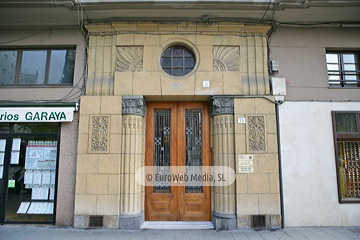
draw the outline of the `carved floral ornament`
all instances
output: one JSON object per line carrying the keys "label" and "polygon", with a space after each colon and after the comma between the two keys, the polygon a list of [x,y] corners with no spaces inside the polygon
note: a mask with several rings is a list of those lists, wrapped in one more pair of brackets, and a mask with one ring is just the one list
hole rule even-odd
{"label": "carved floral ornament", "polygon": [[239,71],[239,47],[221,46],[214,46],[212,51],[213,53],[213,71]]}
{"label": "carved floral ornament", "polygon": [[116,63],[116,71],[125,72],[139,72],[143,70],[143,47],[141,46],[119,46],[118,48],[117,46]]}
{"label": "carved floral ornament", "polygon": [[92,130],[91,131],[90,148],[91,152],[107,152],[108,150],[109,122],[109,116],[91,116],[91,126]]}
{"label": "carved floral ornament", "polygon": [[247,116],[247,130],[248,152],[266,152],[266,139],[265,120],[265,116]]}

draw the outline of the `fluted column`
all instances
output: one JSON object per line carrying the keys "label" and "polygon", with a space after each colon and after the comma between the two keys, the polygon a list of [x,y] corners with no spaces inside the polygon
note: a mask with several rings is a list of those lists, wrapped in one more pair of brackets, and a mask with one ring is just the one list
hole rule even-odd
{"label": "fluted column", "polygon": [[144,131],[145,101],[142,96],[123,96],[122,107],[122,144],[120,170],[120,198],[119,207],[120,211],[119,216],[119,228],[124,229],[139,229],[143,220],[143,201],[144,187],[137,183],[135,177],[135,173],[140,167],[144,166],[144,144],[145,140]]}
{"label": "fluted column", "polygon": [[[235,170],[235,146],[234,123],[234,102],[233,98],[225,97],[213,97],[211,104],[211,108],[213,135],[214,162],[214,166],[224,166],[229,167]],[[232,229],[236,228],[236,209],[235,182],[228,186],[213,186],[214,202],[213,222],[217,230],[226,229]]]}

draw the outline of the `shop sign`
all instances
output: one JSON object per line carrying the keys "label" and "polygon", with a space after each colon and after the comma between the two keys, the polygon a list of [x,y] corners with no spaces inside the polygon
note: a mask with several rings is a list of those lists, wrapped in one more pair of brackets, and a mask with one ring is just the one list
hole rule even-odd
{"label": "shop sign", "polygon": [[73,115],[74,109],[72,106],[67,108],[0,108],[0,122],[71,122],[73,119]]}

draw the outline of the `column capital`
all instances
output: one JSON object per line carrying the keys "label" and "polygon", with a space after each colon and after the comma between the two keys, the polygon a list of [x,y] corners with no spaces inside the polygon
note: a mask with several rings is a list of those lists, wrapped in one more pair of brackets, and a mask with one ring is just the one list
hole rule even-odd
{"label": "column capital", "polygon": [[129,95],[124,95],[122,99],[122,114],[125,115],[138,115],[143,117],[145,116],[146,108],[146,102],[143,96],[139,96],[135,95],[131,96]]}
{"label": "column capital", "polygon": [[213,96],[210,102],[211,110],[211,115],[212,117],[218,115],[234,114],[234,98],[232,97]]}

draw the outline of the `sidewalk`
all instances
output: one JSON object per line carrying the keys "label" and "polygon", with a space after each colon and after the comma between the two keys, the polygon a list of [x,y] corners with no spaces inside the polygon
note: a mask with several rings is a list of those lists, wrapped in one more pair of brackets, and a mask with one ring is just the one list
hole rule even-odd
{"label": "sidewalk", "polygon": [[315,240],[319,239],[340,240],[346,240],[351,239],[360,240],[360,227],[319,227],[297,228],[289,228],[275,231],[261,230],[263,231],[243,230],[236,230],[215,232],[215,230],[143,230],[133,231],[106,229],[75,229],[71,227],[41,226],[34,226],[4,225],[0,227],[0,240],[57,240],[64,239],[92,240],[97,239],[101,240],[114,239],[121,239],[141,240],[150,239],[154,240],[159,239],[190,239],[199,240],[204,239],[213,240],[217,239],[234,240],[240,240],[244,239],[255,240],[269,240],[308,239]]}

